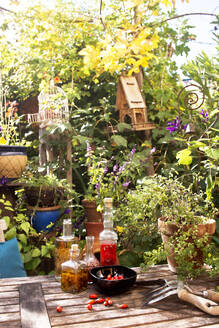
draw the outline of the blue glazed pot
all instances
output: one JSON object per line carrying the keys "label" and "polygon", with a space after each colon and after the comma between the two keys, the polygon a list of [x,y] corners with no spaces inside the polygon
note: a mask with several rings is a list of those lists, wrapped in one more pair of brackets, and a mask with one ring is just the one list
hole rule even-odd
{"label": "blue glazed pot", "polygon": [[[32,218],[32,224],[34,229],[38,232],[44,231],[45,232],[49,232],[53,230],[54,226],[60,215],[60,206],[53,206],[55,207],[47,208],[38,208],[36,211],[32,206],[31,209],[34,210],[34,214]],[[48,228],[48,224],[49,226],[52,222],[54,224]]]}

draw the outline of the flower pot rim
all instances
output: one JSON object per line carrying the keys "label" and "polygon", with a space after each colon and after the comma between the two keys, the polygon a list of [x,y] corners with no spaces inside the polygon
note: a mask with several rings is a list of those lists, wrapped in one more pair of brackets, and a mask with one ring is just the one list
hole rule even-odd
{"label": "flower pot rim", "polygon": [[41,211],[53,211],[61,209],[61,205],[58,205],[49,207],[45,207],[29,206],[28,204],[27,208],[32,210]]}

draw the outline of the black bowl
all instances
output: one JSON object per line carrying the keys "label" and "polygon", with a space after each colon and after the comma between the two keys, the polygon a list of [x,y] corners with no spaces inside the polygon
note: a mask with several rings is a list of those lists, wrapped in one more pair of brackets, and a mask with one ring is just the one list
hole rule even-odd
{"label": "black bowl", "polygon": [[[92,268],[90,272],[93,281],[96,289],[108,295],[117,294],[119,294],[127,290],[131,287],[132,287],[136,280],[137,274],[135,271],[125,266],[116,265],[112,266],[103,266]],[[114,275],[116,274],[125,276],[124,277],[124,278],[120,280],[108,280],[106,279],[109,274]]]}

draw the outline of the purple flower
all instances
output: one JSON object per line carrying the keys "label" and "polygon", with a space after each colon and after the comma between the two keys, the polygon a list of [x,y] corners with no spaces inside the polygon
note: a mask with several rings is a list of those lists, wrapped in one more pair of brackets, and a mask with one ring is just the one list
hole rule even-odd
{"label": "purple flower", "polygon": [[153,147],[150,151],[150,155],[151,155],[156,152],[156,147]]}
{"label": "purple flower", "polygon": [[7,179],[4,175],[1,180],[1,184],[4,185],[8,184],[7,183]]}
{"label": "purple flower", "polygon": [[71,211],[69,208],[66,208],[63,214],[69,214]]}
{"label": "purple flower", "polygon": [[108,167],[106,166],[104,169],[103,174],[105,175],[108,171]]}
{"label": "purple flower", "polygon": [[176,119],[170,122],[169,121],[166,129],[169,130],[170,135],[171,133],[180,129],[181,121],[180,122],[178,117],[176,117]]}
{"label": "purple flower", "polygon": [[121,174],[125,169],[128,164],[128,162],[125,162],[119,169],[118,175],[119,174]]}
{"label": "purple flower", "polygon": [[202,121],[207,122],[208,121],[209,115],[208,110],[207,109],[205,113],[204,109],[202,109],[200,114],[203,116],[204,120]]}
{"label": "purple flower", "polygon": [[133,157],[133,156],[136,151],[136,144],[135,144],[131,151],[131,161]]}
{"label": "purple flower", "polygon": [[128,187],[131,182],[132,181],[125,181],[127,182],[123,183],[123,187]]}
{"label": "purple flower", "polygon": [[100,183],[99,181],[96,185],[96,190],[99,191],[100,187]]}
{"label": "purple flower", "polygon": [[2,127],[0,125],[0,133],[2,131]]}
{"label": "purple flower", "polygon": [[113,167],[113,172],[117,172],[119,167],[118,168],[118,163],[116,163]]}

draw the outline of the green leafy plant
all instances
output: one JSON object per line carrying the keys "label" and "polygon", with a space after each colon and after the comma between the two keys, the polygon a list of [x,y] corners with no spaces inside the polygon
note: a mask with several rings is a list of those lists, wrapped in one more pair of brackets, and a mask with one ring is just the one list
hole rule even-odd
{"label": "green leafy plant", "polygon": [[[174,257],[177,265],[177,274],[184,279],[195,277],[204,269],[203,263],[211,264],[212,272],[219,269],[215,267],[215,248],[213,243],[210,243],[209,234],[207,233],[202,236],[199,235],[198,229],[199,225],[203,225],[214,219],[216,210],[211,202],[207,199],[203,193],[197,194],[192,191],[192,185],[190,188],[184,187],[176,176],[168,177],[158,176],[146,177],[141,180],[135,190],[131,192],[127,196],[126,202],[119,204],[116,215],[116,223],[120,228],[120,242],[122,246],[134,250],[136,254],[142,248],[142,244],[141,240],[145,240],[145,262],[150,265],[164,259],[165,255]],[[157,224],[158,218],[163,218],[165,223],[174,226],[174,233],[169,239],[167,247],[163,248],[158,235]],[[201,260],[201,265],[197,264]],[[133,235],[130,239],[130,233]]]}
{"label": "green leafy plant", "polygon": [[[16,208],[14,208],[9,200],[8,201],[4,195],[0,199],[0,203],[1,207],[0,211],[3,219],[5,220],[7,226],[7,230],[5,233],[5,239],[9,240],[16,237],[18,241],[19,248],[24,265],[28,275],[45,274],[53,273],[54,263],[54,237],[50,237],[42,234],[38,234],[32,226],[31,227],[30,221],[27,215],[24,207],[20,206],[20,202],[17,202]],[[7,215],[2,215],[4,210],[7,211]]]}
{"label": "green leafy plant", "polygon": [[102,210],[103,205],[103,201],[105,197],[112,197],[115,203],[122,201],[130,187],[136,183],[137,179],[145,169],[147,165],[147,161],[150,155],[155,152],[155,148],[153,148],[144,158],[142,153],[140,157],[136,154],[136,145],[132,148],[131,152],[122,157],[122,160],[116,159],[112,156],[111,158],[107,158],[106,154],[106,150],[102,147],[96,155],[95,152],[87,140],[87,159],[86,163],[88,168],[88,174],[90,178],[88,185],[88,189],[85,197],[89,199],[95,199],[97,203]]}

